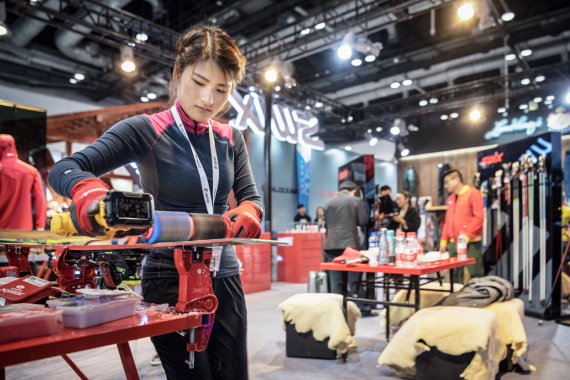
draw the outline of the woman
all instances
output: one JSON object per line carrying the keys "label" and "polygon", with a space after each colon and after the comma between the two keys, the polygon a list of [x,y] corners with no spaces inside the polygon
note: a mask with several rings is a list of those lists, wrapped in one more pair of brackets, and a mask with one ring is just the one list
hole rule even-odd
{"label": "woman", "polygon": [[326,228],[325,221],[325,209],[322,207],[318,207],[316,211],[316,216],[313,223],[317,225],[319,229],[324,228]]}
{"label": "woman", "polygon": [[416,209],[410,205],[410,201],[411,195],[407,192],[399,192],[396,197],[396,203],[400,211],[399,215],[393,216],[393,221],[399,224],[398,229],[407,232],[413,232],[417,233],[421,223],[420,217]]}
{"label": "woman", "polygon": [[[191,29],[179,39],[171,86],[171,98],[175,99],[172,109],[150,115],[139,115],[119,122],[93,144],[56,164],[49,175],[49,182],[57,192],[72,199],[78,227],[83,234],[96,235],[96,226],[92,226],[86,210],[91,203],[104,197],[109,187],[96,177],[129,163],[136,162],[139,168],[144,191],[153,194],[156,209],[197,213],[223,214],[232,220],[231,237],[258,237],[261,230],[260,222],[262,215],[261,200],[256,190],[243,137],[239,131],[210,119],[223,111],[231,92],[244,76],[246,60],[235,43],[224,31],[214,26],[198,26]],[[187,339],[176,333],[166,334],[152,338],[168,379],[247,379],[246,307],[239,275],[238,262],[233,247],[224,247],[220,268],[211,283],[219,302],[207,351],[196,353],[194,370],[188,369],[186,347]],[[150,253],[144,264],[142,284],[144,300],[148,302],[176,304],[178,297],[178,277],[171,250]],[[228,211],[228,195],[233,188],[239,207]]]}

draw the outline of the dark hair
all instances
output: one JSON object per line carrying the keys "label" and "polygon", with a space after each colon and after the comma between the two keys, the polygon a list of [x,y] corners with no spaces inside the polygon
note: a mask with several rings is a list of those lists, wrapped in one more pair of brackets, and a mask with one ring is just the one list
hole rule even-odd
{"label": "dark hair", "polygon": [[462,184],[464,182],[463,179],[462,173],[458,170],[456,169],[451,169],[447,171],[446,171],[443,176],[444,179],[450,175],[454,173],[458,173],[457,174]]}
{"label": "dark hair", "polygon": [[[175,55],[175,68],[178,64],[178,73],[181,74],[185,68],[200,61],[212,60],[217,63],[225,74],[230,76],[235,83],[240,83],[243,78],[245,73],[246,59],[240,51],[238,46],[234,40],[224,31],[220,27],[213,25],[197,25],[192,27],[182,35],[178,39]],[[176,98],[176,92],[179,79],[173,76],[170,85],[170,99],[172,103]]]}
{"label": "dark hair", "polygon": [[407,200],[410,200],[412,196],[412,194],[410,192],[406,191],[402,191],[398,192],[398,193],[403,195]]}
{"label": "dark hair", "polygon": [[344,181],[339,184],[339,190],[346,190],[351,191],[356,189],[357,187],[357,186],[354,182],[350,181],[346,180],[348,181]]}
{"label": "dark hair", "polygon": [[303,204],[298,204],[297,209],[303,208],[306,206]]}
{"label": "dark hair", "polygon": [[387,191],[385,190],[391,191],[391,187],[387,185],[384,185],[380,187],[380,191],[382,192],[383,191]]}

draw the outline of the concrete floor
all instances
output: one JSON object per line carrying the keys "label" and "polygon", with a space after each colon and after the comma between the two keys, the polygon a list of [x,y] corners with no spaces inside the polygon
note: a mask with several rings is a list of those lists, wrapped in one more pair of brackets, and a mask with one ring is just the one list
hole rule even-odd
{"label": "concrete floor", "polygon": [[[377,360],[380,353],[386,345],[384,334],[380,330],[380,320],[379,316],[360,319],[357,325],[356,337],[358,348],[350,354],[346,363],[335,360],[319,360],[288,358],[285,355],[285,333],[282,328],[280,312],[277,308],[278,304],[293,294],[306,291],[306,285],[274,283],[272,290],[247,296],[249,319],[249,335],[248,340],[250,378],[275,380],[284,379],[394,379],[390,369],[377,367]],[[570,328],[553,322],[544,322],[540,327],[537,319],[525,318],[525,324],[529,343],[528,360],[537,367],[537,371],[530,375],[511,373],[504,375],[501,379],[559,379],[568,378],[568,371],[570,364]],[[90,379],[123,379],[124,375],[116,347],[108,346],[97,349],[71,354],[72,358]],[[6,378],[20,380],[41,378],[45,380],[50,379],[77,378],[61,358],[57,357],[6,368]],[[153,367],[148,364],[154,353],[150,339],[142,339],[130,343],[141,379],[166,379],[162,367]]]}

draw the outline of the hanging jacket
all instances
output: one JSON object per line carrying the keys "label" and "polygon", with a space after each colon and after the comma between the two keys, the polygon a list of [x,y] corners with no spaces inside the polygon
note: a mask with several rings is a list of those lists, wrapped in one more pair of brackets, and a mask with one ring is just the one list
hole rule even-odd
{"label": "hanging jacket", "polygon": [[[35,167],[19,160],[13,136],[6,134],[0,134],[0,229],[18,229],[23,230],[44,229],[46,221],[46,203],[45,192],[39,172]],[[33,208],[35,212],[35,222],[33,215]]]}

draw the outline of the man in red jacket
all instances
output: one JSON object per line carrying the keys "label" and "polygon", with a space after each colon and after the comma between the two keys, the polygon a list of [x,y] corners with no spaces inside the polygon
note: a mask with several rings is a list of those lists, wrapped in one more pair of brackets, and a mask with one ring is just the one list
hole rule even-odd
{"label": "man in red jacket", "polygon": [[479,190],[468,185],[464,184],[461,172],[453,168],[444,174],[444,183],[447,190],[450,194],[447,203],[447,210],[445,218],[445,222],[440,241],[440,252],[448,251],[451,256],[457,256],[456,244],[459,234],[462,233],[466,236],[468,244],[467,248],[468,252],[468,256],[477,260],[475,264],[467,266],[468,276],[464,275],[463,267],[455,270],[454,282],[465,283],[471,277],[479,277],[484,275],[484,271],[482,255],[481,238],[484,216],[484,204],[482,196]]}
{"label": "man in red jacket", "polygon": [[[30,230],[35,229],[44,230],[46,219],[46,201],[44,188],[38,170],[31,165],[19,160],[14,139],[10,134],[0,134],[0,229],[11,229]],[[33,219],[32,204],[35,210],[35,224]]]}

